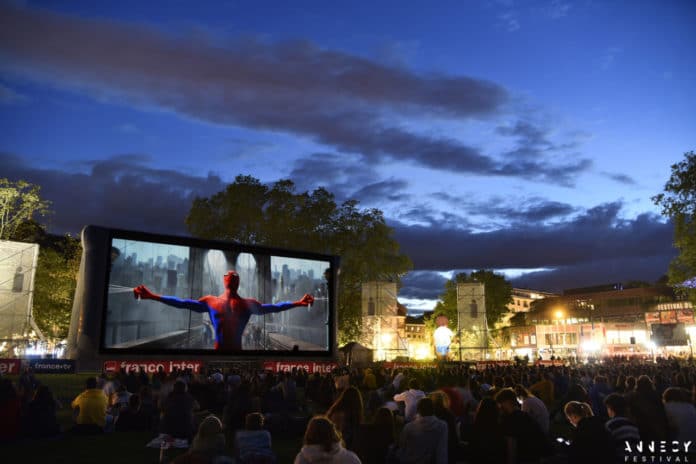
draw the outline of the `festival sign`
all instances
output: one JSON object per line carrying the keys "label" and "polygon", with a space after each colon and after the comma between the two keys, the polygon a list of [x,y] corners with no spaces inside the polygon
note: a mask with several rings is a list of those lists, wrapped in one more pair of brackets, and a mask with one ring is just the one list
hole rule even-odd
{"label": "festival sign", "polygon": [[689,309],[679,309],[681,310],[677,310],[677,318],[678,322],[688,323],[689,324],[693,324],[694,322],[694,315],[693,310]]}
{"label": "festival sign", "polygon": [[294,369],[302,369],[309,373],[316,373],[325,374],[330,373],[335,369],[339,367],[337,363],[324,361],[325,362],[309,361],[264,361],[263,366],[264,370],[271,371],[275,373],[282,372],[290,372]]}
{"label": "festival sign", "polygon": [[76,369],[76,365],[74,360],[62,359],[33,359],[29,361],[29,365],[34,373],[49,374],[56,374],[75,373]]}
{"label": "festival sign", "polygon": [[438,364],[431,362],[412,362],[406,361],[408,362],[386,362],[382,363],[382,367],[389,369],[405,369],[428,368],[434,368],[438,366]]}
{"label": "festival sign", "polygon": [[161,369],[167,374],[177,371],[189,370],[195,374],[202,373],[205,364],[201,361],[184,361],[162,360],[158,361],[154,360],[110,360],[104,362],[104,371],[107,373],[128,372],[138,372],[142,369],[145,373],[152,374],[157,373]]}
{"label": "festival sign", "polygon": [[660,323],[664,324],[673,323],[677,323],[677,316],[676,311],[672,310],[668,310],[670,311],[664,311],[660,312]]}
{"label": "festival sign", "polygon": [[658,312],[646,312],[645,315],[646,324],[656,324],[660,323],[660,313]]}
{"label": "festival sign", "polygon": [[19,374],[21,367],[21,360],[17,359],[0,359],[0,374],[4,375],[8,375]]}

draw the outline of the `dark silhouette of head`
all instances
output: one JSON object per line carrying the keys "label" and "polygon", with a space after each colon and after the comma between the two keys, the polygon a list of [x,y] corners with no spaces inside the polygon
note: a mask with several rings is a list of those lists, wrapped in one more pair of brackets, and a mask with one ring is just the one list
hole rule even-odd
{"label": "dark silhouette of head", "polygon": [[617,393],[611,393],[605,398],[604,403],[608,413],[609,417],[612,418],[617,416],[622,417],[626,417],[628,408],[627,402],[624,396]]}
{"label": "dark silhouette of head", "polygon": [[311,419],[307,427],[304,438],[304,445],[321,445],[325,451],[329,451],[333,448],[334,444],[341,442],[341,435],[337,430],[333,422],[325,416],[316,416]]}
{"label": "dark silhouette of head", "polygon": [[434,413],[434,408],[432,400],[428,397],[424,397],[419,400],[417,404],[417,410],[418,414],[422,417],[432,416]]}
{"label": "dark silhouette of head", "polygon": [[248,430],[263,430],[264,421],[264,417],[261,413],[255,412],[254,413],[250,413],[245,416],[245,428]]}
{"label": "dark silhouette of head", "polygon": [[240,280],[238,273],[236,271],[230,270],[223,276],[223,280],[225,288],[231,291],[236,293],[238,291]]}

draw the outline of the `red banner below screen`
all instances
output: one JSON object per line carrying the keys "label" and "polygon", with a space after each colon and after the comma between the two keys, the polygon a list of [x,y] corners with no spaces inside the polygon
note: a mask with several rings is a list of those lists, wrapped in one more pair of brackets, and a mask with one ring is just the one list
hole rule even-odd
{"label": "red banner below screen", "polygon": [[17,359],[0,359],[0,374],[5,375],[11,375],[20,373],[21,364],[21,360]]}
{"label": "red banner below screen", "polygon": [[280,361],[264,361],[263,368],[273,372],[283,372],[292,371],[292,369],[303,369],[310,373],[329,373],[339,366],[334,362],[293,361],[292,362]]}
{"label": "red banner below screen", "polygon": [[190,370],[194,373],[201,373],[205,364],[201,361],[151,361],[130,360],[126,361],[104,361],[104,371],[108,373],[114,373],[122,371],[127,373],[131,371],[137,372],[142,368],[146,373],[151,374],[158,372],[160,367],[168,374],[175,370]]}

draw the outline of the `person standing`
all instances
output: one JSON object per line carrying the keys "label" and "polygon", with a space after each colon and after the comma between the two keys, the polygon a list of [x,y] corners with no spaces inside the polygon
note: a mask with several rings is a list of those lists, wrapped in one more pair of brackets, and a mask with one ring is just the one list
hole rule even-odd
{"label": "person standing", "polygon": [[511,388],[505,388],[498,392],[495,398],[501,413],[501,430],[504,438],[505,460],[506,464],[527,463],[536,463],[549,451],[550,445],[540,426],[530,415],[520,410],[516,392]]}
{"label": "person standing", "polygon": [[417,405],[420,399],[425,398],[425,393],[419,389],[420,385],[417,379],[414,378],[409,381],[409,389],[393,396],[393,400],[397,402],[405,402],[404,417],[404,421],[407,422],[413,420],[417,412]]}
{"label": "person standing", "polygon": [[435,416],[433,403],[430,398],[424,397],[417,402],[417,415],[414,420],[406,424],[400,433],[397,455],[401,464],[418,464],[423,463],[448,464],[448,428],[446,423]]}

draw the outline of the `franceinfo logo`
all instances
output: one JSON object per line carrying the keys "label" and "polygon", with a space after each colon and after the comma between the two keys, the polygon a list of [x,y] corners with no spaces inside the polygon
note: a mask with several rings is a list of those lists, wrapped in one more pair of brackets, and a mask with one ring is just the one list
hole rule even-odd
{"label": "franceinfo logo", "polygon": [[629,463],[689,463],[688,455],[692,444],[691,441],[664,441],[644,441],[632,442],[626,441],[624,445],[624,462]]}

